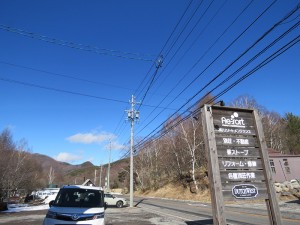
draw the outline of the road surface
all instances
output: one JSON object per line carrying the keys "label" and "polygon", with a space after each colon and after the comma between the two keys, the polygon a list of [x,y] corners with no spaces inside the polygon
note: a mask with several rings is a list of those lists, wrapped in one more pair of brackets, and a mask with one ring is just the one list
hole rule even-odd
{"label": "road surface", "polygon": [[[122,208],[109,207],[106,211],[106,225],[209,225],[213,224],[211,205],[204,203],[186,201],[182,201],[148,198],[141,198],[135,197],[135,207],[133,208],[128,207]],[[252,204],[246,207],[245,204],[226,207],[227,224],[244,225],[265,225],[269,224],[267,212],[262,206],[261,204]],[[47,210],[40,210],[36,211],[10,213],[0,212],[0,225],[41,225]],[[300,225],[300,201],[293,204],[294,208],[292,208],[287,204],[284,205],[285,209],[282,213],[284,225]]]}

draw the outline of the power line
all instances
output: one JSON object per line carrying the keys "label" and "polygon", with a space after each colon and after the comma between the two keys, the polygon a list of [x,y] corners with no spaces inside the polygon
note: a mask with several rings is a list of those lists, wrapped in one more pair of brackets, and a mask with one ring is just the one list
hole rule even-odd
{"label": "power line", "polygon": [[[169,61],[167,65],[168,66],[175,56],[179,51],[187,40],[198,25],[208,11],[214,1],[212,1],[206,8],[204,12],[201,15],[199,19],[198,19],[196,23],[189,32],[187,36],[186,36],[184,40],[181,44],[177,49]],[[176,39],[173,43],[172,46],[166,54],[167,55],[168,55],[171,49],[172,48],[173,48],[175,44],[179,39],[179,38],[183,33],[183,32],[187,27],[187,26],[195,15],[198,10],[202,4],[203,1],[201,1],[197,8],[194,11],[194,12],[186,24],[183,29],[180,33]],[[158,69],[156,69],[155,74],[152,79],[150,84],[151,86],[154,81],[155,77],[158,71]],[[160,102],[160,104],[169,96],[170,92],[169,92],[167,96]],[[153,121],[152,119],[146,126]],[[154,111],[155,109],[149,114],[151,115]],[[224,4],[223,3],[221,7],[224,6],[225,2]],[[144,99],[144,98],[143,98],[142,103]],[[177,85],[179,83],[178,81]],[[139,109],[141,107],[140,105]],[[175,87],[177,86],[176,84]],[[147,89],[147,91],[146,94],[148,91]],[[143,130],[145,127],[142,129]],[[145,97],[145,95],[143,96]]]}
{"label": "power line", "polygon": [[[223,8],[227,1],[223,1],[225,2],[220,6],[216,12],[207,24],[202,30],[194,41],[190,46],[185,52],[182,57],[178,60],[176,64],[173,68],[163,80],[160,84],[156,89],[156,91],[161,87],[166,80],[172,73],[179,64],[190,50],[191,50],[193,46],[200,37],[204,32],[206,29],[217,15],[221,10]],[[177,84],[181,82],[185,77],[186,75],[192,71],[191,70],[199,63],[196,63],[190,70],[189,72],[187,72]],[[172,58],[169,61],[166,67],[167,67],[175,56],[175,53]],[[175,85],[173,89],[169,92],[169,94],[175,89],[177,85]],[[177,54],[180,48],[178,48],[176,52],[176,54]],[[162,74],[164,71],[163,69]]]}
{"label": "power line", "polygon": [[70,79],[81,81],[97,85],[111,86],[112,87],[129,90],[134,90],[129,88],[119,86],[107,83],[90,80],[81,78],[77,76],[74,76],[68,75],[52,72],[51,72],[44,70],[34,68],[26,66],[14,64],[15,63],[4,62],[6,61],[0,61],[1,64],[5,64],[11,66],[21,68],[30,70],[43,73],[54,76],[67,78]]}
{"label": "power line", "polygon": [[[158,55],[159,55],[158,59],[155,61],[159,63],[156,65],[156,69],[153,75],[151,80],[147,82],[140,92],[140,95],[146,87],[148,83],[149,83],[148,87],[142,99],[142,104],[148,92],[152,85],[153,81],[154,81],[158,71],[159,67],[161,67],[162,60],[161,62],[160,57],[162,57],[162,53],[168,44],[177,29],[179,25],[182,21],[191,5],[193,1],[194,0],[190,0],[188,4],[183,13],[177,22],[171,33],[167,39],[160,52]],[[145,81],[150,72],[153,68],[155,65],[155,63],[153,63],[146,75],[138,87],[137,90],[139,90],[142,85]],[[199,8],[202,3],[202,1],[199,6]],[[136,90],[135,95],[137,95],[136,92],[137,92]],[[123,119],[121,117],[121,119],[120,121]],[[118,123],[120,124],[120,122]],[[139,107],[140,109],[140,106]]]}
{"label": "power line", "polygon": [[[98,99],[102,100],[111,101],[115,102],[128,104],[128,102],[116,99],[109,98],[98,96],[88,94],[77,92],[61,89],[50,87],[40,85],[26,82],[16,80],[12,79],[4,78],[5,77],[0,77],[0,80],[3,81],[11,83],[13,83],[26,86],[42,89],[58,92],[63,93],[69,94],[86,97]],[[144,106],[154,108],[157,106],[147,105],[149,104],[144,104]],[[174,110],[176,109],[169,108],[165,108],[170,110]],[[165,107],[160,107],[163,108]]]}
{"label": "power line", "polygon": [[[179,51],[186,42],[187,40],[193,32],[204,16],[213,3],[215,1],[211,1],[207,8],[205,10],[197,21],[196,23],[190,31],[186,36],[184,40],[182,41],[180,45],[175,52],[165,67],[166,68],[171,63],[174,58],[178,53]],[[171,50],[177,42],[184,31],[187,27],[190,22],[191,22],[192,18],[193,18],[200,7],[202,5],[203,1],[201,1],[197,8],[196,8],[194,12],[187,22],[182,30],[173,43],[169,50],[167,51],[166,56],[166,58],[169,54]],[[155,81],[154,79],[155,83],[159,78],[158,76]]]}
{"label": "power line", "polygon": [[[262,15],[268,11],[275,2],[274,0],[254,21],[231,42],[216,58],[203,69],[201,73],[200,73],[183,89],[168,105],[168,106],[172,103],[186,90],[201,76],[202,76],[204,72],[214,64],[230,47],[253,25]],[[253,44],[252,47],[247,50],[238,58],[225,69],[218,75],[214,78],[206,85],[201,90],[201,91],[214,81],[220,76],[231,66],[237,61],[251,49],[255,44]],[[138,131],[140,132],[143,130],[160,115],[163,111],[163,109],[158,115],[154,117],[151,121],[140,130]],[[177,86],[183,80],[185,76],[183,76],[175,86],[168,94],[169,95]],[[197,96],[195,95],[187,101],[179,110],[180,110],[193,99]],[[178,112],[176,112],[171,115],[173,116]],[[161,101],[159,105],[163,102]],[[196,62],[199,63],[199,60]],[[193,68],[196,65],[194,64]]]}
{"label": "power line", "polygon": [[161,57],[157,62],[156,69],[149,84],[147,89],[142,99],[140,104],[139,105],[138,110],[139,110],[143,103],[148,93],[148,92],[150,89],[157,74],[159,69],[161,68],[163,61],[162,55]]}
{"label": "power line", "polygon": [[[220,97],[226,93],[238,84],[251,75],[255,73],[255,72],[274,60],[275,59],[282,54],[299,42],[300,42],[300,35],[298,35],[298,36],[279,49],[268,57],[247,73],[230,85],[218,94],[218,95],[204,103],[205,104],[209,104],[213,102]],[[169,127],[166,127],[162,133],[161,131],[158,137],[154,138],[155,134],[154,134],[150,137],[148,136],[142,140],[141,141],[136,147],[137,148],[141,147],[144,144],[149,140],[152,141],[162,137],[168,133],[171,130],[190,117],[191,114],[193,115],[198,113],[200,112],[200,108],[198,108],[198,109],[188,115],[179,120],[174,124]],[[196,102],[196,103],[200,102],[203,98]],[[157,131],[156,134],[158,133]]]}
{"label": "power line", "polygon": [[89,45],[85,45],[72,42],[68,42],[60,39],[54,38],[36,33],[23,30],[0,24],[0,29],[5,31],[10,32],[27,37],[54,44],[80,50],[91,52],[98,54],[111,56],[128,59],[134,60],[149,61],[153,61],[153,55],[148,55],[144,54],[127,52],[115,50],[106,49],[93,46]]}
{"label": "power line", "polygon": [[[203,0],[201,0],[197,7],[194,11],[192,15],[190,17],[186,24],[185,24],[183,28],[177,37],[175,41],[174,40],[171,46],[167,52],[166,52],[165,56],[166,58],[169,54],[171,50],[177,42],[187,27],[188,25],[191,21],[195,15],[196,13],[199,9],[203,2]],[[211,2],[210,5],[212,4]]]}
{"label": "power line", "polygon": [[[182,94],[190,85],[194,83],[196,79],[197,79],[222,55],[247,31],[260,18],[275,4],[276,0],[275,0],[255,19],[244,31],[227,46],[215,59],[194,79],[190,82],[188,86],[183,89],[172,101],[168,105],[168,106]],[[223,35],[224,35],[229,28],[245,11],[250,5],[252,1],[251,2],[247,4],[243,10],[241,12],[233,21],[223,32],[219,37],[213,44],[209,49],[211,49],[215,44],[221,37]],[[163,110],[159,113],[149,122],[141,129],[137,132],[139,133],[144,130],[147,126],[163,112]],[[187,104],[196,96],[191,97],[186,103],[171,115],[171,117],[175,115],[177,113]],[[173,89],[171,90],[173,90],[177,87],[178,83],[177,83]],[[159,125],[157,129],[163,125],[163,123]],[[197,62],[196,65],[202,59],[200,58]],[[153,113],[155,109],[153,109],[151,113],[152,114]],[[184,78],[184,77],[179,81],[181,82]],[[161,101],[159,105],[163,102]],[[169,92],[168,96],[171,93]],[[208,52],[206,51],[207,52],[203,54],[205,54]]]}
{"label": "power line", "polygon": [[[259,42],[267,35],[276,27],[281,23],[292,15],[299,9],[299,5],[286,16],[278,22],[274,24],[275,25],[268,30],[252,45],[250,46],[252,49],[254,45]],[[295,29],[299,24],[299,22],[292,27],[282,35],[278,38],[272,43],[264,49],[257,55],[252,58],[252,60],[250,60],[244,65],[247,65],[261,54],[266,51],[269,47],[273,45],[293,29]],[[181,107],[179,108],[181,109],[189,102],[198,94],[201,92],[198,92],[191,98]],[[213,81],[221,74],[227,70],[228,66],[227,66],[225,70],[224,70],[218,75],[210,82],[206,85],[208,85]],[[155,131],[165,123],[162,123],[154,130],[148,135],[146,136],[148,137]],[[238,59],[242,56],[247,52],[249,51],[249,48],[237,58]],[[229,66],[230,66],[235,62],[238,60],[234,60]],[[173,116],[174,116],[176,112],[172,115]],[[144,137],[143,141],[145,139]]]}
{"label": "power line", "polygon": [[[187,12],[190,7],[193,0],[190,0],[190,1],[180,18],[167,39],[165,43],[160,51],[158,55],[159,55],[156,61],[157,62],[162,55],[162,53],[171,39],[179,25],[183,19]],[[146,75],[138,87],[137,90],[140,88],[146,79],[150,72],[153,68],[155,66],[155,61],[150,68]],[[152,81],[148,81],[145,85],[140,92],[141,93],[146,87],[149,82],[151,82]],[[136,93],[135,91],[135,95],[137,95]]]}

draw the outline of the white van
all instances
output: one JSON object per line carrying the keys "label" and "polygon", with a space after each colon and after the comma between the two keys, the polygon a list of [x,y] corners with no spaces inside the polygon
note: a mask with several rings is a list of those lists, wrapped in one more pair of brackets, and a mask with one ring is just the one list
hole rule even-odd
{"label": "white van", "polygon": [[51,201],[49,204],[50,208],[43,222],[43,225],[57,225],[61,224],[65,225],[72,224],[80,224],[101,225],[105,225],[104,217],[105,213],[104,194],[102,190],[98,187],[85,186],[79,185],[69,185],[61,188],[54,201]]}

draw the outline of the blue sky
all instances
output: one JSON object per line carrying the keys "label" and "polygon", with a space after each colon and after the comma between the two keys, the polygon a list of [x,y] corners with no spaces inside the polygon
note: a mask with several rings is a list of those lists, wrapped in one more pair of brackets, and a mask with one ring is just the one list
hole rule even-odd
{"label": "blue sky", "polygon": [[[40,1],[2,0],[0,4],[0,103],[0,130],[10,128],[16,140],[26,139],[32,152],[44,154],[59,160],[77,164],[89,160],[96,165],[108,162],[108,148],[110,139],[112,144],[112,159],[117,160],[125,154],[130,135],[130,126],[126,119],[125,110],[130,108],[129,100],[133,94],[138,102],[147,93],[142,105],[135,107],[140,109],[140,121],[135,124],[135,133],[137,138],[142,138],[153,131],[198,91],[204,89],[196,98],[189,102],[185,108],[191,105],[229,75],[235,71],[299,20],[299,10],[278,26],[205,89],[206,84],[223,70],[269,29],[300,3],[296,0],[278,1],[233,44],[221,55],[222,51],[258,17],[274,1],[239,1],[235,0],[221,1],[154,0],[66,1]],[[285,115],[288,111],[300,116],[299,98],[300,47],[298,43],[219,98],[228,103],[240,95],[250,95],[269,110]],[[228,83],[212,92],[216,95],[267,57],[300,34],[298,26],[250,64]],[[163,61],[148,92],[146,91],[155,71],[155,61],[161,53]]]}

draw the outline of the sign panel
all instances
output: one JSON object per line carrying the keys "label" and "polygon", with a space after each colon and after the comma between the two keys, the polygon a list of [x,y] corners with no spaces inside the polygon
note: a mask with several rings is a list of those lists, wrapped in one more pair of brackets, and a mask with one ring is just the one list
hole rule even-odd
{"label": "sign panel", "polygon": [[225,157],[227,158],[219,158],[219,166],[221,170],[228,169],[235,169],[239,168],[250,169],[263,169],[261,160],[256,158],[231,158]]}
{"label": "sign panel", "polygon": [[258,147],[258,145],[257,138],[256,138],[249,136],[248,137],[242,136],[221,136],[216,134],[216,141],[217,145],[230,146],[251,147]]}
{"label": "sign panel", "polygon": [[[231,195],[233,199],[254,198],[258,197],[259,187],[255,186],[252,182],[263,182],[264,179],[263,168],[260,151],[255,125],[255,121],[251,112],[252,111],[242,111],[234,109],[229,109],[225,110],[212,108],[213,124],[215,133],[215,137],[218,155],[220,174],[222,185],[225,184],[231,186]],[[239,182],[247,182],[247,184],[241,183]]]}
{"label": "sign panel", "polygon": [[274,189],[269,164],[266,144],[262,129],[262,125],[259,116],[255,110],[205,105],[201,111],[202,115],[203,129],[205,135],[205,144],[208,154],[208,168],[213,210],[213,214],[214,224],[226,224],[226,220],[224,216],[224,199],[229,200],[252,199],[265,198],[267,206],[272,212],[270,215],[270,221],[276,222],[276,225],[281,224],[281,220],[279,208],[277,202],[272,200],[276,199],[276,193]]}
{"label": "sign panel", "polygon": [[238,185],[233,186],[232,191],[232,195],[236,198],[255,198],[258,194],[258,188],[251,184],[240,184]]}
{"label": "sign panel", "polygon": [[221,182],[224,183],[228,182],[232,184],[233,187],[234,183],[234,182],[249,181],[249,182],[254,181],[263,181],[264,179],[264,175],[262,170],[220,170]]}
{"label": "sign panel", "polygon": [[218,146],[218,156],[221,157],[233,157],[237,158],[242,157],[255,157],[259,158],[260,156],[260,149],[258,148],[249,147],[225,146]]}

